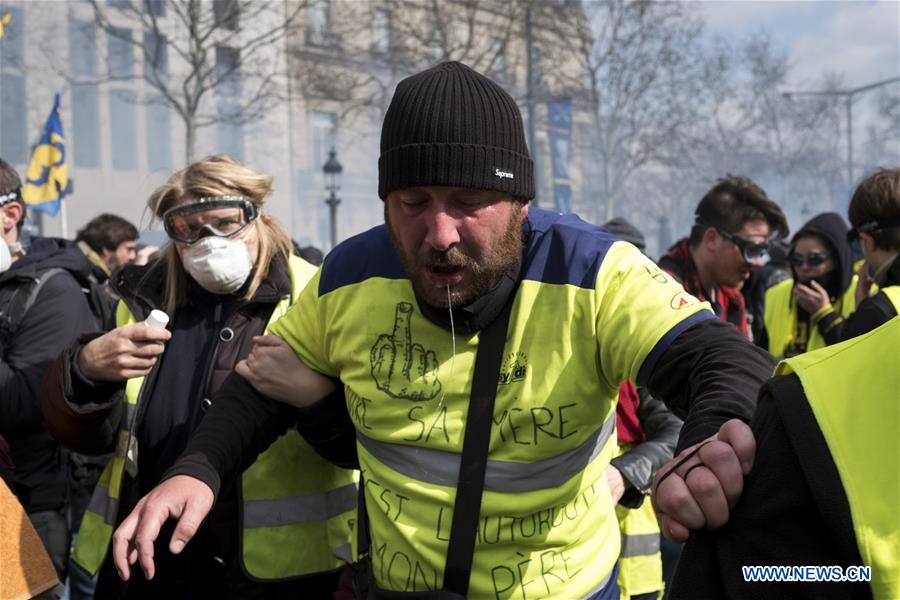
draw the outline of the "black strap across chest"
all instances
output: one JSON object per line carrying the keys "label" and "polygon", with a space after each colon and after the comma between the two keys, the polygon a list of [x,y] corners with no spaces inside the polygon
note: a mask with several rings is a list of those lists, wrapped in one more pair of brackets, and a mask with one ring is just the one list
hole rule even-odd
{"label": "black strap across chest", "polygon": [[[499,315],[481,332],[475,364],[463,442],[455,501],[451,525],[445,568],[443,589],[464,598],[468,590],[485,477],[494,407],[505,342],[512,305],[511,297]],[[361,555],[365,555],[369,548],[368,520],[365,505],[364,481],[360,481],[359,495],[360,521],[358,529],[358,548]]]}

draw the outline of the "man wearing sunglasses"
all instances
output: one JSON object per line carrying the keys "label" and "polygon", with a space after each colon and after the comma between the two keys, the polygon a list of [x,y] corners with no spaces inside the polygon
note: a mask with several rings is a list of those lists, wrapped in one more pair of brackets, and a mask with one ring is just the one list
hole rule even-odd
{"label": "man wearing sunglasses", "polygon": [[732,324],[746,337],[750,337],[747,306],[739,289],[749,277],[753,268],[767,263],[770,238],[787,236],[787,223],[781,208],[767,197],[765,191],[747,178],[729,175],[717,183],[702,199],[695,210],[695,222],[689,237],[678,241],[659,261],[660,267],[676,278],[690,294],[702,300],[708,301],[721,319]]}
{"label": "man wearing sunglasses", "polygon": [[[852,228],[847,237],[852,247],[856,245],[865,257],[865,263],[859,274],[860,281],[856,291],[857,310],[847,319],[842,332],[842,339],[846,340],[870,331],[891,319],[900,312],[900,235],[900,168],[880,170],[861,182],[853,195],[848,212]],[[870,281],[876,283],[881,290],[870,297]]]}

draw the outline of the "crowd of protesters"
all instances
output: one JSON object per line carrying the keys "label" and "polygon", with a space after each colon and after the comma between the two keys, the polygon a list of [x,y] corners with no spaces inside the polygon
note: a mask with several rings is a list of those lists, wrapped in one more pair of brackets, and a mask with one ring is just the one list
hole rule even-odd
{"label": "crowd of protesters", "polygon": [[[299,248],[266,207],[273,179],[227,156],[210,156],[175,172],[146,202],[169,238],[162,248],[138,248],[139,229],[117,215],[101,214],[78,231],[76,240],[21,236],[26,211],[16,170],[0,159],[0,500],[21,504],[23,535],[0,546],[1,565],[22,573],[20,597],[64,598],[615,598],[900,598],[900,258],[900,168],[882,168],[859,181],[845,217],[829,211],[815,216],[792,235],[779,204],[749,178],[725,174],[697,203],[693,227],[655,263],[646,256],[643,233],[620,217],[600,226],[533,206],[534,176],[518,108],[506,90],[463,64],[444,63],[401,81],[383,121],[378,187],[386,223],[343,242],[324,258],[314,247]],[[862,577],[747,577],[746,566],[867,568]]]}

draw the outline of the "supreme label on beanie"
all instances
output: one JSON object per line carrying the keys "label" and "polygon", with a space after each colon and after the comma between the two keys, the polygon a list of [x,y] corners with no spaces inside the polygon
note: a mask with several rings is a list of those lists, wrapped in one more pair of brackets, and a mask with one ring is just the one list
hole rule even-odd
{"label": "supreme label on beanie", "polygon": [[502,179],[504,178],[509,179],[514,179],[514,175],[511,171],[502,168],[494,167],[494,175]]}

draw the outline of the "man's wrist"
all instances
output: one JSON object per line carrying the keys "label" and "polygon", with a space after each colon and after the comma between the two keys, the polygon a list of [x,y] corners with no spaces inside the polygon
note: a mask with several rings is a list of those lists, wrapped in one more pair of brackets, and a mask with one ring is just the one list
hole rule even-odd
{"label": "man's wrist", "polygon": [[184,475],[192,477],[201,481],[209,487],[212,491],[214,496],[218,496],[221,485],[221,476],[210,464],[202,454],[191,454],[181,458],[163,474],[162,481],[169,479],[177,475]]}

